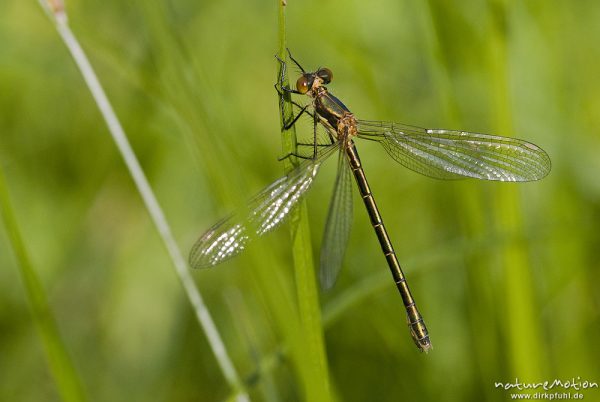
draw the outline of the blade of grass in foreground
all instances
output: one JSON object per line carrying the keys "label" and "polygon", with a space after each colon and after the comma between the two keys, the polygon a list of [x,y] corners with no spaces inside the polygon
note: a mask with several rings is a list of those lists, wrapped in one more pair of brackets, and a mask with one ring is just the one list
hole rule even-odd
{"label": "blade of grass in foreground", "polygon": [[7,186],[0,162],[0,209],[11,244],[16,257],[20,275],[24,285],[35,323],[42,339],[49,366],[63,401],[73,402],[87,400],[80,380],[74,367],[59,333],[55,320],[47,300],[44,289],[38,277],[31,264],[29,257],[19,230],[18,224],[11,205]]}
{"label": "blade of grass in foreground", "polygon": [[[473,241],[479,245],[463,253],[466,279],[465,288],[471,300],[477,300],[477,303],[471,303],[464,319],[468,322],[469,334],[469,343],[479,367],[481,378],[490,378],[496,375],[496,366],[490,363],[502,359],[502,352],[497,348],[489,346],[499,343],[499,322],[492,313],[496,304],[492,294],[480,285],[491,282],[490,258],[492,251],[489,245],[500,246],[504,240],[494,240],[496,237],[485,224],[487,207],[483,191],[472,191],[469,182],[463,183],[457,182],[453,189],[451,202],[455,202],[462,206],[464,212],[457,227],[458,233],[467,241]],[[431,75],[434,81],[437,95],[442,112],[441,116],[448,122],[447,126],[466,127],[461,115],[457,95],[462,89],[454,87],[451,77],[452,68],[449,61],[452,57],[446,49],[455,49],[452,39],[440,32],[440,18],[444,18],[451,6],[432,0],[419,3],[418,15],[422,18],[423,30]],[[492,388],[485,388],[484,401],[496,398]],[[476,241],[489,237],[489,241]],[[462,46],[470,46],[464,42]],[[463,65],[468,62],[463,60]]]}
{"label": "blade of grass in foreground", "polygon": [[[305,201],[301,201],[298,207],[291,215],[290,221],[292,241],[292,250],[295,273],[295,280],[299,311],[303,333],[300,338],[304,341],[304,345],[293,345],[297,348],[303,348],[293,352],[298,361],[300,374],[304,383],[305,400],[312,401],[327,401],[331,400],[327,362],[325,350],[318,291],[315,272],[309,227],[307,219],[307,209]],[[278,55],[283,61],[286,57],[286,31],[285,18],[286,0],[277,0],[279,5],[279,50]],[[282,145],[284,156],[296,152],[296,139],[295,126],[286,131],[282,130]],[[281,125],[293,120],[293,109],[289,93],[285,93],[281,113]],[[289,172],[298,163],[295,157],[291,156],[285,159],[285,171]],[[288,79],[286,73],[283,84],[288,86]],[[281,77],[281,70],[276,77]]]}
{"label": "blade of grass in foreground", "polygon": [[[529,262],[529,251],[526,244],[517,237],[498,250],[505,271],[504,292],[507,307],[505,315],[506,335],[509,351],[511,370],[526,379],[543,378],[544,368],[548,366],[540,333],[540,325],[536,315],[536,311],[532,272]],[[508,3],[498,2],[490,11],[489,19],[490,39],[488,46],[490,53],[491,86],[492,90],[497,131],[505,135],[512,132],[514,119],[510,105],[509,44],[504,21],[512,21],[509,17],[510,7]],[[518,189],[512,186],[497,186],[495,199],[496,204],[492,210],[496,212],[496,224],[499,230],[506,233],[522,233],[523,221],[522,203],[519,198]]]}
{"label": "blade of grass in foreground", "polygon": [[132,177],[153,222],[167,250],[177,274],[186,292],[189,301],[196,313],[198,321],[203,329],[220,368],[229,385],[237,392],[237,401],[250,400],[244,386],[230,359],[226,348],[199,291],[194,282],[188,270],[187,265],[179,248],[175,241],[163,212],[137,159],[121,125],[88,59],[76,38],[69,27],[66,12],[61,0],[39,0],[40,4],[50,17],[77,65],[99,109]]}

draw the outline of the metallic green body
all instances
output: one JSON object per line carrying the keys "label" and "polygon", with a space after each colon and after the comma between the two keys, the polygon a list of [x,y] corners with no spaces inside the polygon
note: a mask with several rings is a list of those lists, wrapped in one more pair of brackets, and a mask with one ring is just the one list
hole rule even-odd
{"label": "metallic green body", "polygon": [[422,317],[417,308],[386,229],[370,188],[352,137],[357,134],[356,119],[346,106],[323,86],[316,83],[308,95],[314,98],[314,108],[318,118],[322,121],[327,128],[335,134],[336,140],[342,142],[351,168],[370,219],[391,272],[406,309],[408,325],[414,342],[420,350],[427,352],[431,349],[431,345],[427,329]]}

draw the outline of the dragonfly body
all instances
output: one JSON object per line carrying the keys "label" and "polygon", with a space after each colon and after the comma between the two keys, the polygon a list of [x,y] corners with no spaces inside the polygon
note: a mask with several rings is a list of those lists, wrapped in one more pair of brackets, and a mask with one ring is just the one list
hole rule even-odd
{"label": "dragonfly body", "polygon": [[[325,228],[320,258],[320,276],[322,288],[332,288],[341,268],[350,233],[352,217],[352,175],[356,183],[384,255],[404,304],[411,336],[419,349],[426,352],[431,348],[428,332],[409,288],[364,172],[354,141],[358,138],[380,143],[392,159],[415,172],[438,179],[454,179],[466,177],[498,181],[536,181],[547,175],[551,166],[549,156],[536,145],[520,139],[452,130],[422,128],[398,123],[360,120],[337,98],[326,89],[333,77],[332,71],[324,67],[312,72],[307,72],[289,55],[302,72],[294,90],[283,86],[286,64],[282,59],[280,80],[276,87],[280,96],[280,106],[283,106],[285,92],[309,96],[311,104],[304,106],[292,101],[301,111],[293,121],[284,124],[284,129],[290,128],[301,115],[308,113],[314,120],[314,141],[309,144],[297,144],[311,147],[311,156],[296,154],[304,160],[291,171],[265,188],[248,202],[246,207],[217,223],[198,239],[190,254],[190,266],[197,268],[212,267],[242,252],[250,241],[269,232],[281,224],[312,185],[322,162],[338,151],[338,170]],[[319,124],[324,127],[328,137],[327,144],[317,142],[317,128]]]}
{"label": "dragonfly body", "polygon": [[356,119],[347,107],[324,86],[325,80],[316,72],[314,73],[306,73],[299,79],[298,92],[303,92],[304,81],[312,82],[310,89],[305,93],[313,99],[313,106],[316,116],[341,145],[344,151],[358,187],[360,194],[369,215],[370,221],[374,229],[406,310],[408,324],[412,338],[419,349],[426,352],[430,349],[431,345],[427,329],[409,288],[380,213],[370,188],[355,145],[352,138],[358,134],[358,124]]}

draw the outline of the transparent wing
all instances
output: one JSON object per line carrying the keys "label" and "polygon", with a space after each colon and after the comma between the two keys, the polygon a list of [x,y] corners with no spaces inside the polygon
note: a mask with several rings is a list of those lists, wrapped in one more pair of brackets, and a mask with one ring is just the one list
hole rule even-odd
{"label": "transparent wing", "polygon": [[282,223],[299,200],[311,186],[321,164],[330,155],[340,146],[337,142],[321,150],[315,159],[305,161],[287,175],[274,182],[251,199],[243,209],[216,224],[198,239],[191,250],[189,259],[190,265],[194,268],[207,268],[220,263],[238,254],[245,249],[248,243],[256,237],[261,236],[277,227]]}
{"label": "transparent wing", "polygon": [[409,169],[431,177],[443,179],[456,179],[462,177],[469,177],[486,180],[507,181],[534,181],[545,177],[551,169],[551,162],[545,151],[533,144],[520,139],[459,131],[436,129],[427,129],[388,122],[358,121],[359,137],[380,142],[391,157]]}
{"label": "transparent wing", "polygon": [[321,248],[320,263],[320,277],[321,287],[326,290],[331,288],[334,284],[340,271],[347,246],[353,217],[351,172],[344,150],[340,149],[335,187],[330,204]]}

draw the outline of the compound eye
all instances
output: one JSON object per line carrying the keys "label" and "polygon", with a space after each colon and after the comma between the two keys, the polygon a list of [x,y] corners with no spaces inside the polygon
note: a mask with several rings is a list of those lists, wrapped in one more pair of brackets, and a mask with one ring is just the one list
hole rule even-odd
{"label": "compound eye", "polygon": [[327,68],[322,68],[318,70],[317,75],[322,80],[324,84],[327,84],[331,82],[333,78],[333,74],[331,70]]}
{"label": "compound eye", "polygon": [[311,80],[306,76],[304,75],[297,79],[296,86],[297,91],[301,93],[302,94],[306,94],[309,90],[312,85],[312,80]]}

